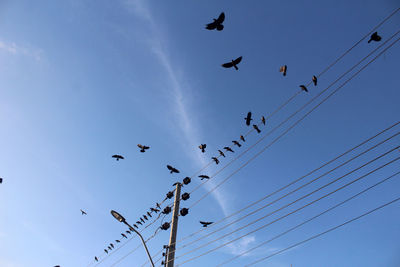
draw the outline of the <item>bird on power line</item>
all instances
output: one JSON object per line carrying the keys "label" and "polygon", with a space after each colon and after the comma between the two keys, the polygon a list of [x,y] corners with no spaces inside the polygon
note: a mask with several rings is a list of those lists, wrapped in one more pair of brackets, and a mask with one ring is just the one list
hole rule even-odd
{"label": "bird on power line", "polygon": [[262,132],[261,131],[258,127],[258,126],[254,124],[253,127],[257,132],[258,133]]}
{"label": "bird on power line", "polygon": [[237,63],[238,65],[241,61],[242,60],[242,56],[238,57],[237,59],[233,60],[230,62],[222,64],[223,67],[225,68],[229,68],[233,67],[237,70],[238,70]]}
{"label": "bird on power line", "polygon": [[173,173],[177,173],[181,172],[177,169],[169,165],[167,165],[168,171],[169,169],[171,174]]}
{"label": "bird on power line", "polygon": [[210,179],[210,177],[206,175],[199,175],[198,177],[202,179],[200,180],[209,179]]}
{"label": "bird on power line", "polygon": [[283,76],[286,76],[287,69],[287,65],[284,65],[280,67],[279,72],[283,73]]}
{"label": "bird on power line", "polygon": [[375,41],[377,42],[381,41],[382,37],[381,39],[381,35],[380,37],[377,32],[374,32],[371,36],[368,42],[369,44],[371,41]]}
{"label": "bird on power line", "polygon": [[142,223],[146,223],[145,222],[143,218],[140,218],[140,220]]}
{"label": "bird on power line", "polygon": [[109,250],[113,250],[112,249],[109,245],[108,248]]}
{"label": "bird on power line", "polygon": [[95,261],[98,262],[98,258],[96,257],[95,256]]}
{"label": "bird on power line", "polygon": [[115,240],[116,243],[120,243],[120,240]]}
{"label": "bird on power line", "polygon": [[113,157],[111,158],[115,158],[118,162],[120,159],[124,159],[124,157],[120,155],[116,154],[111,156]]}
{"label": "bird on power line", "polygon": [[146,215],[143,215],[143,217],[145,220],[149,220],[148,219]]}
{"label": "bird on power line", "polygon": [[240,135],[240,139],[244,142],[245,142],[245,139],[243,135]]}
{"label": "bird on power line", "polygon": [[313,74],[312,81],[314,84],[314,86],[317,86],[317,81],[318,81],[316,76],[314,75]]}
{"label": "bird on power line", "polygon": [[301,85],[299,86],[303,91],[308,92],[308,90],[305,85]]}
{"label": "bird on power line", "polygon": [[222,24],[225,18],[225,16],[224,12],[222,12],[217,19],[213,19],[214,21],[212,23],[206,24],[206,29],[211,30],[217,29],[218,31],[222,31],[224,27]]}
{"label": "bird on power line", "polygon": [[261,122],[265,125],[266,124],[266,120],[264,116],[261,117]]}
{"label": "bird on power line", "polygon": [[233,153],[235,152],[229,147],[224,147],[225,150]]}
{"label": "bird on power line", "polygon": [[160,210],[154,208],[150,208],[151,211],[156,213],[160,211]]}
{"label": "bird on power line", "polygon": [[87,213],[81,209],[80,208],[81,214],[82,215],[87,215]]}
{"label": "bird on power line", "polygon": [[147,214],[149,217],[153,217],[152,216],[150,212],[147,212]]}
{"label": "bird on power line", "polygon": [[127,234],[131,234],[131,233],[128,229],[126,232]]}
{"label": "bird on power line", "polygon": [[111,242],[110,245],[113,249],[114,247],[114,246]]}
{"label": "bird on power line", "polygon": [[135,222],[140,225],[141,225],[143,224],[139,221]]}
{"label": "bird on power line", "polygon": [[200,221],[200,223],[201,223],[203,227],[207,227],[209,225],[213,223],[214,222],[208,222]]}
{"label": "bird on power line", "polygon": [[220,150],[218,150],[219,154],[224,157],[226,157],[224,153]]}
{"label": "bird on power line", "polygon": [[3,181],[3,178],[0,177],[0,185]]}
{"label": "bird on power line", "polygon": [[156,207],[159,209],[161,209],[161,206],[160,205],[162,204],[156,203]]}
{"label": "bird on power line", "polygon": [[218,158],[214,157],[212,157],[212,161],[213,159],[218,166],[219,162]]}
{"label": "bird on power line", "polygon": [[135,223],[133,226],[138,229],[138,227]]}
{"label": "bird on power line", "polygon": [[121,233],[121,235],[122,237],[127,239],[127,236],[123,233]]}
{"label": "bird on power line", "polygon": [[241,147],[241,145],[238,141],[234,140],[233,139],[232,143],[237,146],[240,147]]}
{"label": "bird on power line", "polygon": [[105,253],[109,254],[108,253],[108,250],[106,249],[104,249]]}
{"label": "bird on power line", "polygon": [[249,126],[250,126],[250,125],[252,118],[251,119],[252,113],[250,112],[249,111],[246,117],[247,118],[243,118],[246,120],[246,125]]}
{"label": "bird on power line", "polygon": [[201,150],[203,154],[205,152],[206,144],[202,144],[198,146]]}
{"label": "bird on power line", "polygon": [[150,148],[149,146],[145,146],[145,145],[138,144],[137,146],[140,148],[140,152],[144,153],[146,150]]}

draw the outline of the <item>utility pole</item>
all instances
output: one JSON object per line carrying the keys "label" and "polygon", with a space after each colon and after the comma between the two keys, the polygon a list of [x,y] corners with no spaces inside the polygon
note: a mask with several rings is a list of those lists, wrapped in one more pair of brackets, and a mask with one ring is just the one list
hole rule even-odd
{"label": "utility pole", "polygon": [[173,267],[174,265],[175,252],[176,244],[177,229],[178,225],[179,211],[180,198],[181,192],[181,188],[182,184],[177,182],[176,186],[174,204],[172,221],[172,225],[170,235],[169,245],[168,248],[166,266],[169,267]]}

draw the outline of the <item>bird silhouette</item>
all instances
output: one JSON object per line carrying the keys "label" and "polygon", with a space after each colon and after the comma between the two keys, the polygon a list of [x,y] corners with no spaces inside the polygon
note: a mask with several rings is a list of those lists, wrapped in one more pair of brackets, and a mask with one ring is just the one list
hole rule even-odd
{"label": "bird silhouette", "polygon": [[201,223],[203,227],[207,227],[209,225],[213,223],[214,222],[208,222],[200,221],[200,223]]}
{"label": "bird silhouette", "polygon": [[80,208],[81,214],[82,215],[87,215],[87,213],[81,209]]}
{"label": "bird silhouette", "polygon": [[152,216],[150,212],[147,212],[147,214],[149,217],[153,217]]}
{"label": "bird silhouette", "polygon": [[98,258],[96,257],[95,256],[95,261],[98,262]]}
{"label": "bird silhouette", "polygon": [[144,153],[146,150],[150,148],[149,146],[145,146],[145,145],[138,144],[137,146],[140,148],[140,152]]}
{"label": "bird silhouette", "polygon": [[204,154],[205,151],[206,145],[206,144],[202,144],[198,146]]}
{"label": "bird silhouette", "polygon": [[0,185],[3,181],[3,178],[0,177]]}
{"label": "bird silhouette", "polygon": [[368,42],[369,44],[371,41],[375,41],[377,42],[381,41],[382,37],[381,39],[381,35],[380,37],[377,32],[374,32],[371,36]]}
{"label": "bird silhouette", "polygon": [[156,213],[160,211],[160,210],[154,208],[150,208],[151,211]]}
{"label": "bird silhouette", "polygon": [[233,153],[235,152],[229,147],[224,147],[225,150]]}
{"label": "bird silhouette", "polygon": [[258,133],[262,132],[261,131],[258,127],[258,126],[254,124],[253,127],[257,132]]}
{"label": "bird silhouette", "polygon": [[225,68],[229,68],[233,67],[237,70],[238,70],[237,63],[238,65],[241,61],[242,60],[242,56],[238,57],[237,59],[233,60],[230,62],[222,64],[223,67]]}
{"label": "bird silhouette", "polygon": [[251,119],[252,113],[250,112],[249,111],[246,118],[244,118],[246,121],[246,125],[249,126],[250,126],[250,125],[252,118]]}
{"label": "bird silhouette", "polygon": [[209,179],[210,179],[210,177],[206,175],[199,175],[198,177],[202,179],[200,180]]}
{"label": "bird silhouette", "polygon": [[161,209],[161,206],[160,205],[162,204],[156,203],[156,207],[160,209]]}
{"label": "bird silhouette", "polygon": [[116,243],[120,243],[120,240],[115,240]]}
{"label": "bird silhouette", "polygon": [[135,222],[140,225],[141,225],[143,224],[139,221]]}
{"label": "bird silhouette", "polygon": [[235,140],[231,142],[233,143],[233,144],[239,147],[241,147],[241,144],[237,141]]}
{"label": "bird silhouette", "polygon": [[171,174],[173,173],[177,173],[181,172],[177,169],[169,165],[167,165],[168,171],[169,169]]}
{"label": "bird silhouette", "polygon": [[143,215],[143,217],[145,220],[149,220],[148,219],[146,215]]}
{"label": "bird silhouette", "polygon": [[128,229],[126,232],[127,234],[131,234],[131,233]]}
{"label": "bird silhouette", "polygon": [[114,247],[114,246],[111,242],[110,245],[113,249]]}
{"label": "bird silhouette", "polygon": [[317,86],[317,77],[314,75],[313,74],[312,81],[314,84],[314,86]]}
{"label": "bird silhouette", "polygon": [[142,223],[146,223],[145,222],[143,218],[140,218],[140,220]]}
{"label": "bird silhouette", "polygon": [[121,236],[127,239],[127,236],[123,233],[121,233]]}
{"label": "bird silhouette", "polygon": [[109,254],[108,253],[108,250],[106,249],[104,249],[105,253]]}
{"label": "bird silhouette", "polygon": [[261,117],[261,122],[265,125],[266,124],[266,120],[264,116]]}
{"label": "bird silhouette", "polygon": [[118,162],[120,159],[124,159],[124,157],[120,155],[116,154],[111,156],[113,157],[111,158],[115,158]]}
{"label": "bird silhouette", "polygon": [[223,30],[224,26],[222,24],[225,18],[225,15],[223,11],[216,20],[214,18],[212,23],[206,24],[206,29],[211,30],[217,29],[219,31]]}
{"label": "bird silhouette", "polygon": [[138,229],[138,227],[135,223],[133,226]]}
{"label": "bird silhouette", "polygon": [[279,72],[283,73],[283,76],[286,76],[287,69],[287,65],[284,65],[280,67]]}
{"label": "bird silhouette", "polygon": [[299,86],[303,91],[308,92],[308,90],[305,85],[301,85]]}
{"label": "bird silhouette", "polygon": [[113,250],[112,249],[109,245],[108,248],[109,250]]}
{"label": "bird silhouette", "polygon": [[243,135],[240,135],[240,139],[244,142],[245,142],[245,139]]}
{"label": "bird silhouette", "polygon": [[213,159],[218,166],[219,162],[218,158],[214,157],[212,157],[212,161]]}

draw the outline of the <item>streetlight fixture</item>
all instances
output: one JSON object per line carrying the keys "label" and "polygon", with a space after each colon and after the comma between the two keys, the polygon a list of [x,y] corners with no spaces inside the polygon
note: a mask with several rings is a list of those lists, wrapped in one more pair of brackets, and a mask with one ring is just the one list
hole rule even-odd
{"label": "streetlight fixture", "polygon": [[136,233],[140,238],[143,244],[147,254],[152,266],[154,267],[155,266],[149,252],[145,242],[143,238],[140,233],[133,228],[130,224],[126,222],[125,218],[120,214],[117,212],[113,210],[111,210],[111,213],[114,218],[120,222],[121,222],[128,226],[130,230]]}

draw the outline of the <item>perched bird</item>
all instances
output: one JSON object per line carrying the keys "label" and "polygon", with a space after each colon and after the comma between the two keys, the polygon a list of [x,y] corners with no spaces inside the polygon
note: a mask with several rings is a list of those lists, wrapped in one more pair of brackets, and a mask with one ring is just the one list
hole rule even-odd
{"label": "perched bird", "polygon": [[156,213],[160,211],[160,210],[154,208],[150,208],[151,211]]}
{"label": "perched bird", "polygon": [[279,72],[283,73],[283,76],[286,76],[287,69],[287,65],[284,65],[280,67]]}
{"label": "perched bird", "polygon": [[266,120],[264,116],[261,117],[261,122],[265,125],[266,124]]}
{"label": "perched bird", "polygon": [[225,68],[229,68],[234,67],[237,71],[238,69],[237,64],[239,64],[241,62],[242,58],[242,56],[238,57],[237,59],[233,60],[230,61],[232,62],[225,63],[221,65]]}
{"label": "perched bird", "polygon": [[160,205],[162,204],[156,203],[156,207],[160,209],[161,209],[161,206]]}
{"label": "perched bird", "polygon": [[123,233],[121,233],[121,236],[125,238],[127,238],[127,236]]}
{"label": "perched bird", "polygon": [[200,223],[201,223],[203,227],[207,227],[209,225],[213,223],[214,222],[206,222],[200,221]]}
{"label": "perched bird", "polygon": [[96,257],[95,256],[95,261],[98,262],[98,258]]}
{"label": "perched bird", "polygon": [[206,144],[202,144],[198,146],[204,154],[205,151],[206,145]]}
{"label": "perched bird", "polygon": [[381,41],[382,37],[381,39],[381,35],[380,37],[377,32],[374,32],[371,36],[369,41],[367,42],[370,43],[371,41],[375,41],[377,42]]}
{"label": "perched bird", "polygon": [[135,223],[133,226],[138,229],[138,227]]}
{"label": "perched bird", "polygon": [[109,254],[108,253],[108,250],[106,249],[104,249],[105,253]]}
{"label": "perched bird", "polygon": [[306,86],[302,85],[299,86],[303,91],[308,92],[308,88],[307,90]]}
{"label": "perched bird", "polygon": [[142,223],[146,223],[145,222],[143,218],[140,218],[140,220]]}
{"label": "perched bird", "polygon": [[212,161],[213,159],[218,166],[219,162],[218,158],[214,157],[212,157]]}
{"label": "perched bird", "polygon": [[233,144],[239,147],[241,147],[241,144],[237,141],[235,140],[231,142],[233,143]]}
{"label": "perched bird", "polygon": [[211,30],[217,29],[219,31],[223,30],[224,26],[222,24],[225,18],[225,16],[224,12],[222,12],[217,19],[213,19],[214,21],[212,23],[206,24],[206,29]]}
{"label": "perched bird", "polygon": [[109,250],[113,250],[112,249],[109,245],[108,248]]}
{"label": "perched bird", "polygon": [[316,86],[317,86],[318,81],[317,76],[313,75],[313,79],[312,79],[315,87]]}
{"label": "perched bird", "polygon": [[143,224],[139,221],[135,222],[140,225],[141,225]]}
{"label": "perched bird", "polygon": [[258,126],[254,124],[253,127],[257,132],[258,133],[262,132],[261,131],[258,127]]}
{"label": "perched bird", "polygon": [[145,220],[149,220],[148,219],[146,215],[143,215],[143,217]]}
{"label": "perched bird", "polygon": [[249,126],[250,126],[250,125],[252,118],[251,119],[252,113],[250,112],[249,111],[246,118],[244,118],[246,121],[246,125]]}
{"label": "perched bird", "polygon": [[175,172],[175,173],[179,173],[179,170],[169,165],[167,165],[168,171],[169,169],[171,174]]}
{"label": "perched bird", "polygon": [[220,150],[218,150],[219,154],[224,157],[226,157],[224,153]]}
{"label": "perched bird", "polygon": [[235,152],[229,147],[224,147],[225,150],[233,153]]}
{"label": "perched bird", "polygon": [[206,175],[199,175],[198,177],[202,179],[200,180],[206,179],[210,179],[210,177]]}
{"label": "perched bird", "polygon": [[240,135],[240,139],[244,142],[245,142],[245,139],[243,135]]}
{"label": "perched bird", "polygon": [[120,159],[124,159],[124,157],[120,155],[116,154],[111,156],[113,157],[111,158],[115,158],[118,162]]}
{"label": "perched bird", "polygon": [[111,242],[110,245],[113,249],[114,247],[114,246]]}
{"label": "perched bird", "polygon": [[126,232],[127,234],[131,234],[131,233],[128,229]]}
{"label": "perched bird", "polygon": [[0,178],[0,183],[4,182],[3,181],[3,178]]}
{"label": "perched bird", "polygon": [[115,240],[116,243],[120,243],[120,240]]}
{"label": "perched bird", "polygon": [[149,217],[153,217],[152,216],[150,212],[147,212],[147,214]]}
{"label": "perched bird", "polygon": [[87,215],[87,213],[81,209],[80,208],[81,214],[82,215]]}
{"label": "perched bird", "polygon": [[145,146],[145,145],[138,144],[137,146],[141,149],[140,152],[144,153],[145,151],[146,150],[150,148],[149,146]]}

